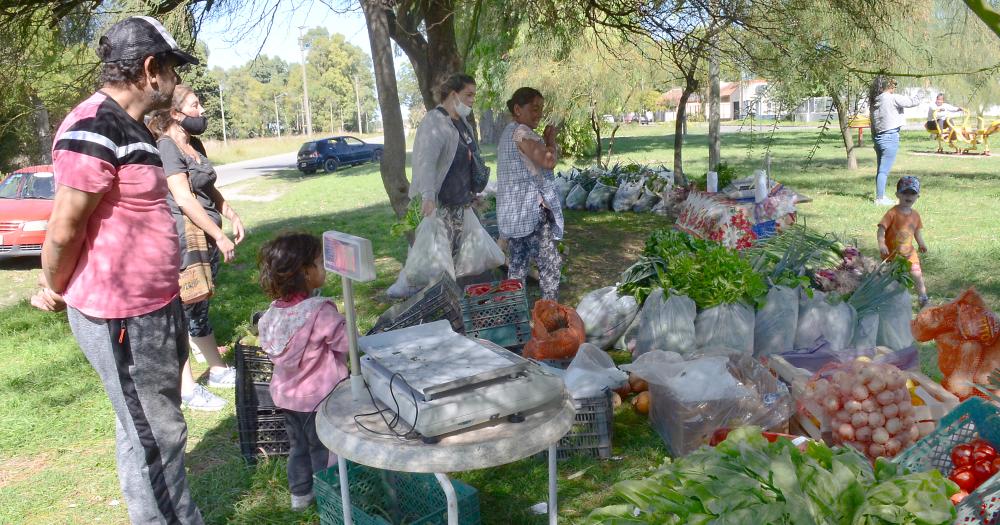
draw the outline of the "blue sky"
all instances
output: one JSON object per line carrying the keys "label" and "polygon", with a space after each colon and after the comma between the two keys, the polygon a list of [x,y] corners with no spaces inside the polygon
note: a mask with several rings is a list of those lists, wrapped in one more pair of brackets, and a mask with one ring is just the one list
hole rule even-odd
{"label": "blue sky", "polygon": [[346,13],[336,13],[320,1],[305,0],[296,2],[280,2],[273,26],[269,34],[265,23],[249,30],[242,30],[251,20],[255,20],[261,15],[252,11],[255,7],[259,10],[265,2],[247,2],[251,8],[230,19],[212,21],[204,25],[198,39],[205,42],[209,51],[208,66],[227,68],[244,64],[255,57],[262,45],[260,53],[279,57],[290,62],[301,62],[297,41],[299,26],[327,28],[330,32],[344,34],[347,40],[361,48],[370,56],[370,47],[363,15],[356,4],[351,4],[354,9]]}

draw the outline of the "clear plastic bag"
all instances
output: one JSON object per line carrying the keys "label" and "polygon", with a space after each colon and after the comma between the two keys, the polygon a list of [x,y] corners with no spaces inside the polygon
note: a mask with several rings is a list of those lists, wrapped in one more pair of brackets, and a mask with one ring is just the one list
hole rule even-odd
{"label": "clear plastic bag", "polygon": [[630,182],[622,182],[612,201],[612,210],[616,212],[621,212],[631,210],[633,206],[637,203],[643,191],[645,184],[645,178],[639,178],[638,180]]}
{"label": "clear plastic bag", "polygon": [[608,186],[598,181],[595,185],[593,189],[588,195],[585,208],[589,211],[608,211],[619,187],[612,186]]}
{"label": "clear plastic bag", "polygon": [[567,197],[573,188],[574,187],[574,183],[570,177],[561,173],[555,177],[554,186],[555,191],[560,201],[560,205],[565,208]]}
{"label": "clear plastic bag", "polygon": [[811,299],[804,291],[800,291],[798,324],[796,329],[795,348],[810,348],[816,346],[818,338],[822,338],[830,344],[830,350],[836,352],[848,347],[853,336],[856,319],[856,313],[853,307],[844,301],[833,304],[827,301],[827,295],[820,291],[814,291]]}
{"label": "clear plastic bag", "polygon": [[443,273],[447,273],[453,280],[455,276],[455,270],[451,247],[446,226],[441,218],[435,214],[423,219],[417,228],[413,245],[408,252],[406,262],[398,280],[411,287],[422,287],[429,283]]}
{"label": "clear plastic bag", "polygon": [[779,428],[792,414],[791,396],[786,386],[749,354],[736,354],[725,356],[700,356],[684,362],[675,352],[656,352],[646,353],[633,363],[620,367],[648,381],[650,391],[650,422],[675,457],[689,453],[708,441],[718,428],[754,425],[767,429]]}
{"label": "clear plastic bag", "polygon": [[631,295],[619,296],[616,286],[609,286],[590,292],[583,297],[576,309],[584,323],[587,335],[587,341],[604,350],[608,348],[622,335],[638,313],[639,307],[635,298]]}
{"label": "clear plastic bag", "polygon": [[637,201],[632,207],[633,212],[641,213],[650,212],[661,200],[660,194],[648,188],[644,187]]}
{"label": "clear plastic bag", "polygon": [[856,321],[852,339],[849,346],[852,348],[874,348],[877,343],[878,328],[880,323],[879,313],[872,312],[860,317]]}
{"label": "clear plastic bag", "polygon": [[584,210],[586,209],[589,192],[580,184],[576,184],[567,195],[565,203],[567,208],[573,210]]}
{"label": "clear plastic bag", "polygon": [[760,356],[793,351],[794,347],[798,317],[799,301],[799,293],[798,289],[781,286],[774,286],[768,292],[765,305],[756,312],[754,332],[754,355]]}
{"label": "clear plastic bag", "polygon": [[585,343],[580,346],[578,351],[568,367],[564,376],[564,381],[567,389],[574,398],[578,399],[599,396],[604,389],[610,389],[614,390],[622,387],[628,378],[626,373],[618,369],[608,354],[592,344]]}
{"label": "clear plastic bag", "polygon": [[478,275],[504,264],[505,260],[505,254],[481,224],[471,208],[465,208],[463,220],[463,228],[458,255],[454,262],[455,266],[455,274],[460,277]]}
{"label": "clear plastic bag", "polygon": [[696,347],[695,322],[697,314],[695,302],[686,296],[671,294],[665,301],[663,289],[657,288],[648,296],[638,317],[639,323],[636,331],[633,355],[638,356],[653,350],[668,351],[686,355],[694,351]]}
{"label": "clear plastic bag", "polygon": [[911,327],[911,322],[913,318],[912,299],[909,291],[898,285],[894,285],[897,290],[891,298],[878,307],[879,320],[876,341],[879,346],[885,346],[897,350],[906,348],[914,344],[914,339]]}
{"label": "clear plastic bag", "polygon": [[711,347],[720,347],[729,348],[749,355],[753,355],[754,345],[754,340],[755,317],[753,309],[744,304],[736,303],[718,305],[703,311],[698,314],[695,321],[696,344],[699,349]]}

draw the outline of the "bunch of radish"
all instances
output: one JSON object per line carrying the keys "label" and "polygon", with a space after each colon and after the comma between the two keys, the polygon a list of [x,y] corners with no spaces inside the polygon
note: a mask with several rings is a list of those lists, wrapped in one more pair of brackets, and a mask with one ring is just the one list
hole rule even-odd
{"label": "bunch of radish", "polygon": [[871,459],[879,457],[893,457],[919,438],[919,432],[914,418],[914,411],[909,391],[906,386],[906,376],[897,368],[891,365],[859,361],[855,361],[821,373],[819,377],[808,383],[806,389],[806,404],[814,408],[814,414],[825,422],[832,432],[834,444],[844,444],[852,446]]}

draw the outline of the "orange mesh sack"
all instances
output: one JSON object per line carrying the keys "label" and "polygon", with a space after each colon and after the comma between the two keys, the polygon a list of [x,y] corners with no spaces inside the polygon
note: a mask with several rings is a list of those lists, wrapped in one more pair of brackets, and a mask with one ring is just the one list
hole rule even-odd
{"label": "orange mesh sack", "polygon": [[989,384],[989,374],[1000,366],[1000,321],[995,313],[991,311],[973,287],[951,302],[940,306],[927,308],[921,311],[912,323],[912,331],[915,338],[922,342],[934,340],[938,348],[938,365],[944,377],[942,384],[945,388],[963,400],[977,393],[972,384]]}
{"label": "orange mesh sack", "polygon": [[525,346],[523,356],[534,359],[568,359],[574,356],[582,343],[587,339],[583,321],[574,309],[560,304],[554,301],[541,299],[536,302],[532,311],[532,337]]}

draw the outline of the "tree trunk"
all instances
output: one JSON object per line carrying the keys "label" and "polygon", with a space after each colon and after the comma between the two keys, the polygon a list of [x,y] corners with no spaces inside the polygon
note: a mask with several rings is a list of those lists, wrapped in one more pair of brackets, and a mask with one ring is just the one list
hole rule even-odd
{"label": "tree trunk", "polygon": [[840,92],[836,89],[830,89],[830,96],[838,117],[838,123],[842,138],[846,149],[847,159],[847,169],[855,171],[858,167],[854,140],[852,130],[848,125],[849,121],[848,109],[845,105]]}
{"label": "tree trunk", "polygon": [[595,134],[596,140],[596,156],[597,164],[603,166],[602,161],[602,146],[601,139],[602,141],[600,126],[600,122],[596,113],[596,108],[592,106],[590,118],[591,127]]}
{"label": "tree trunk", "polygon": [[709,127],[708,136],[709,158],[708,171],[717,171],[721,156],[720,131],[720,93],[719,62],[718,51],[712,50],[709,61],[709,95],[708,99],[709,113]]}
{"label": "tree trunk", "polygon": [[406,213],[409,202],[408,194],[409,184],[405,174],[405,135],[402,115],[400,108],[392,48],[389,36],[389,27],[387,13],[388,7],[380,0],[361,0],[369,35],[379,104],[383,122],[384,146],[380,169],[382,181],[396,216],[402,218]]}
{"label": "tree trunk", "polygon": [[410,0],[396,2],[396,10],[389,13],[389,35],[408,57],[414,70],[426,109],[430,110],[437,106],[437,102],[434,93],[436,87],[452,73],[463,72],[463,59],[459,52],[456,39],[454,23],[455,14],[454,0],[431,0],[427,3]]}
{"label": "tree trunk", "polygon": [[52,136],[48,111],[41,99],[34,95],[31,95],[30,100],[34,108],[36,141],[38,146],[37,158],[40,164],[51,164]]}
{"label": "tree trunk", "polygon": [[690,95],[697,90],[697,81],[689,78],[686,83],[678,104],[676,115],[674,142],[674,157],[673,161],[674,181],[676,185],[683,185],[686,180],[683,171],[683,159],[682,152],[684,137],[684,131],[686,116],[686,105]]}
{"label": "tree trunk", "polygon": [[480,144],[488,144],[497,145],[503,129],[507,124],[508,120],[505,113],[492,110],[488,108],[482,111],[479,121],[480,139]]}

